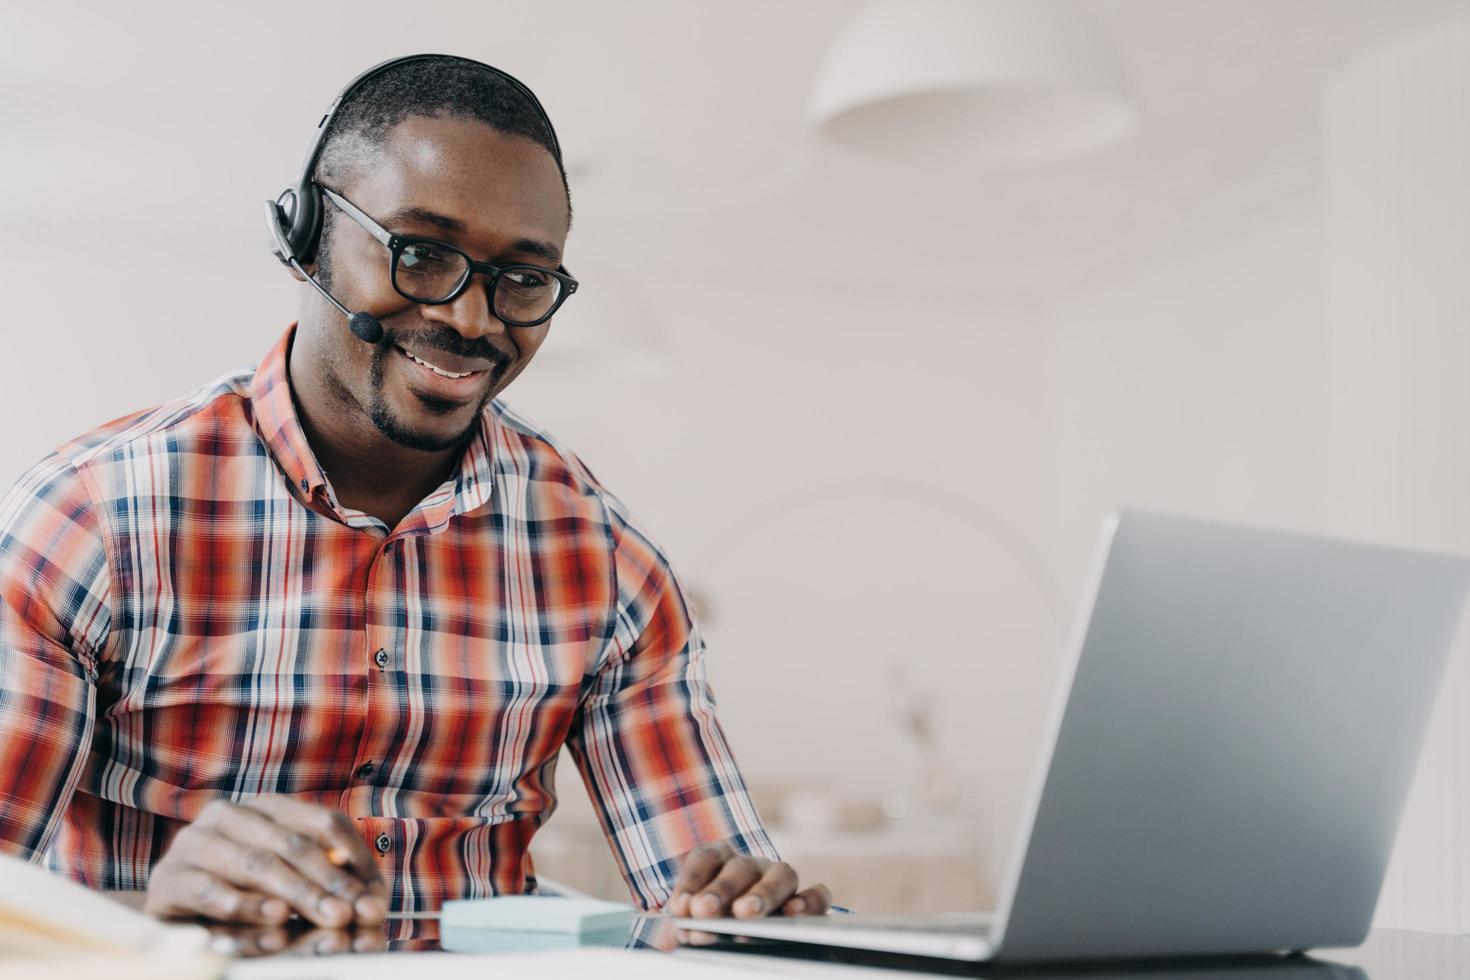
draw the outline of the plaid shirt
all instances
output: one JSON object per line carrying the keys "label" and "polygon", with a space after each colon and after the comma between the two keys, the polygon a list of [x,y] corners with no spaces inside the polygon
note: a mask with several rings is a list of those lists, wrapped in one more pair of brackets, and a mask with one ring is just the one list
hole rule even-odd
{"label": "plaid shirt", "polygon": [[63,445],[25,473],[0,501],[0,848],[30,857],[96,888],[140,890],[177,831],[213,800],[276,792],[345,811],[376,855],[398,911],[434,909],[445,899],[534,890],[528,843],[557,805],[552,781],[560,748],[568,745],[632,893],[647,908],[667,899],[679,856],[698,843],[726,839],[738,850],[775,858],[718,724],[703,664],[704,646],[664,554],[574,455],[497,401],[490,404],[455,473],[391,530],[375,517],[338,504],[297,419],[286,372],[294,322],[258,367],[227,375],[186,396],[115,420]]}

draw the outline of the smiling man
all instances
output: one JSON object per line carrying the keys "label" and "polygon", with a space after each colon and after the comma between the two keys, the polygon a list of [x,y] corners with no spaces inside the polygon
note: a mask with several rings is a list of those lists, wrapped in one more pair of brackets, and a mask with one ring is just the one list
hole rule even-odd
{"label": "smiling man", "polygon": [[534,890],[528,844],[555,806],[552,777],[560,748],[569,747],[633,894],[640,904],[697,916],[825,913],[831,900],[822,885],[802,889],[763,832],[715,716],[697,626],[662,551],[575,455],[496,398],[531,362],[577,282],[562,264],[572,212],[557,137],[531,93],[496,69],[452,56],[419,56],[383,64],[356,79],[326,118],[296,191],[270,207],[277,249],[308,289],[301,312],[260,361],[175,400],[113,420],[63,445],[26,472],[0,502],[0,845],[101,889],[145,889],[154,913],[273,924],[295,913],[324,926],[379,922],[387,912],[434,910],[446,899]]}

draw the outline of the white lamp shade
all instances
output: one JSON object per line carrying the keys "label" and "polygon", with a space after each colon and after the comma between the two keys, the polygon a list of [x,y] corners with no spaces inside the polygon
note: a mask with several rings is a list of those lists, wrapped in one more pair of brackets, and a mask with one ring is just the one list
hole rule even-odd
{"label": "white lamp shade", "polygon": [[1124,71],[1105,32],[1082,8],[1067,0],[870,0],[838,34],[819,73],[809,115],[825,135],[845,145],[890,159],[920,161],[957,155],[980,164],[1019,165],[1051,162],[1096,150],[1125,136],[1136,123],[1137,111],[1129,95]]}

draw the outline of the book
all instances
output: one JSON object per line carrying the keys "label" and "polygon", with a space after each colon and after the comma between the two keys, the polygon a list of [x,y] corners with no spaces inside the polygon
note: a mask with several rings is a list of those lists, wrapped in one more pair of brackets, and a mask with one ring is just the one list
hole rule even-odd
{"label": "book", "polygon": [[133,909],[108,896],[12,855],[0,855],[0,980],[64,980],[101,977],[116,980],[217,980],[224,975],[226,959],[211,949],[209,931],[198,925],[167,923]]}

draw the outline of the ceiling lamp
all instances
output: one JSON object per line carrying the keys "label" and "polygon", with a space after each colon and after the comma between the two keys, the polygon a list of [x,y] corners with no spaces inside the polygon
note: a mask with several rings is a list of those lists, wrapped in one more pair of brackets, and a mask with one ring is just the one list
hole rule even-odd
{"label": "ceiling lamp", "polygon": [[1066,0],[869,0],[836,36],[819,73],[808,114],[826,136],[855,149],[896,160],[921,162],[959,157],[968,162],[1004,166],[1053,162],[1100,149],[1126,135],[1136,123],[1137,111],[1127,91],[1125,72],[1104,30],[1077,3]]}

